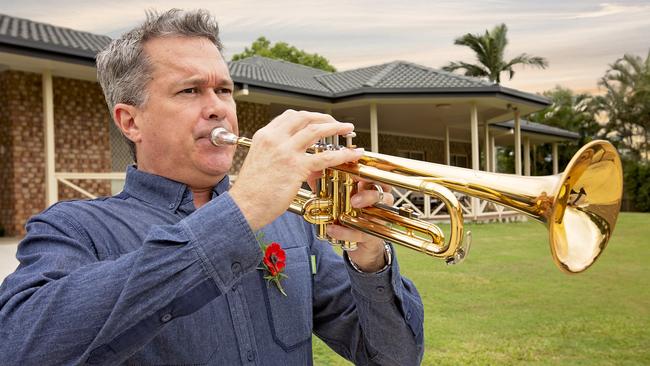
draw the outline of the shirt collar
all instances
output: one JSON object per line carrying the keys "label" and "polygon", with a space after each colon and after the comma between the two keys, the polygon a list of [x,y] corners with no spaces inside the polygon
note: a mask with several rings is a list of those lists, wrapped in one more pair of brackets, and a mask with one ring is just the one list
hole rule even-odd
{"label": "shirt collar", "polygon": [[[127,170],[124,192],[140,200],[156,206],[175,211],[182,203],[192,199],[192,194],[190,189],[184,184],[158,175],[152,174],[138,170],[134,165],[130,165]],[[227,174],[213,189],[212,199],[228,190],[230,183]]]}

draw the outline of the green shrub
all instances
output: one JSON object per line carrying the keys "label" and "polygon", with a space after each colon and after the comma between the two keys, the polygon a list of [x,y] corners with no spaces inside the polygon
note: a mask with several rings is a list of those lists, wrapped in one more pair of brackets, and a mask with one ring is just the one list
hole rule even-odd
{"label": "green shrub", "polygon": [[646,162],[641,162],[629,160],[625,163],[624,172],[624,185],[626,193],[633,202],[636,209],[643,212],[650,212],[650,164]]}

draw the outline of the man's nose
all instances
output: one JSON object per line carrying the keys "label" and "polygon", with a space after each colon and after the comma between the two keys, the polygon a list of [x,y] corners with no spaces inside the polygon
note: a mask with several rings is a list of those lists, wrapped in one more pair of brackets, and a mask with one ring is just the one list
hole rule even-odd
{"label": "man's nose", "polygon": [[224,118],[229,107],[229,103],[222,98],[215,90],[210,90],[204,94],[204,101],[202,111],[202,117],[206,119],[220,119]]}

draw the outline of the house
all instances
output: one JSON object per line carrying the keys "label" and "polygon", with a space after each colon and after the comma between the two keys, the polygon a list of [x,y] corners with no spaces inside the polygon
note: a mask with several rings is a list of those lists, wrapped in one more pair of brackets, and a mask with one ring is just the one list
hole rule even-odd
{"label": "house", "polygon": [[[549,106],[549,101],[543,97],[480,80],[452,74],[404,61],[399,61],[334,73],[261,57],[253,57],[228,64],[235,84],[241,135],[251,136],[254,131],[288,108],[327,112],[341,120],[353,122],[358,133],[356,144],[374,151],[428,161],[494,171],[496,145],[514,145],[516,152],[516,174],[522,173],[521,145],[524,145],[524,171],[529,173],[531,144],[553,143],[557,152],[557,144],[577,138],[575,134],[541,125],[522,123],[521,117]],[[113,124],[96,77],[95,54],[111,41],[109,37],[0,14],[0,188],[0,224],[10,236],[24,233],[23,225],[28,218],[58,200],[106,195],[119,191],[123,182],[125,168],[131,161],[127,146]],[[238,151],[233,169],[235,175],[244,157],[245,151]],[[402,200],[410,199],[405,193]]]}

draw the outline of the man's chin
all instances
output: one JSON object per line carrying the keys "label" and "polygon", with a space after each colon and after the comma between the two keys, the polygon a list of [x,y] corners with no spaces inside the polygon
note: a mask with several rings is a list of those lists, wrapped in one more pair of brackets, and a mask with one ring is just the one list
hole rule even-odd
{"label": "man's chin", "polygon": [[227,162],[210,162],[201,167],[201,172],[208,176],[212,177],[220,180],[223,176],[227,175],[230,170],[232,165],[231,161]]}

